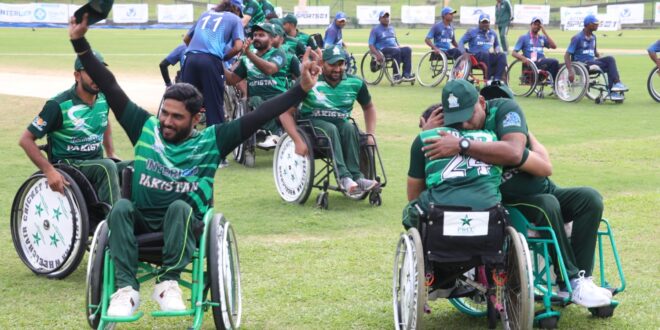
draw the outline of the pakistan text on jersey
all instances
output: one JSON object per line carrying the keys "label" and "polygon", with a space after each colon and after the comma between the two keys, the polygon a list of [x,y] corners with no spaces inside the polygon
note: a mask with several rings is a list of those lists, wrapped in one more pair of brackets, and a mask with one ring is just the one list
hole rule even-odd
{"label": "pakistan text on jersey", "polygon": [[88,136],[82,137],[72,137],[70,141],[70,143],[98,143],[102,141],[103,136],[101,135],[99,135],[93,134]]}
{"label": "pakistan text on jersey", "polygon": [[321,110],[317,109],[313,111],[312,116],[315,117],[323,117],[338,118],[343,119],[348,118],[349,114],[341,112],[337,110]]}
{"label": "pakistan text on jersey", "polygon": [[145,187],[159,190],[168,192],[183,193],[194,192],[198,190],[199,186],[199,182],[175,181],[166,181],[158,178],[152,177],[143,173],[140,175],[139,184]]}
{"label": "pakistan text on jersey", "polygon": [[67,151],[73,151],[90,152],[98,150],[101,146],[101,144],[99,143],[94,143],[94,144],[74,145],[67,145]]}
{"label": "pakistan text on jersey", "polygon": [[276,86],[277,84],[278,83],[271,79],[261,79],[257,80],[253,80],[249,82],[249,86],[251,87],[258,86]]}
{"label": "pakistan text on jersey", "polygon": [[188,177],[197,175],[199,173],[199,169],[197,166],[187,169],[183,169],[168,167],[162,164],[151,159],[147,159],[146,166],[147,170],[155,172],[161,175],[166,176],[173,179],[177,179],[183,177]]}

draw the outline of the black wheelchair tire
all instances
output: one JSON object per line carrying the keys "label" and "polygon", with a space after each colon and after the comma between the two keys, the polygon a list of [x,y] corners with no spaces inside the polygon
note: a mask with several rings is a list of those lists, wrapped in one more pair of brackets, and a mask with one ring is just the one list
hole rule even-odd
{"label": "black wheelchair tire", "polygon": [[106,221],[102,221],[97,227],[90,246],[90,252],[88,258],[88,262],[86,282],[86,304],[85,306],[88,323],[92,329],[97,329],[101,319],[101,309],[94,310],[89,307],[91,305],[97,305],[101,304],[103,289],[103,278],[105,253],[105,249],[108,243],[108,226]]}
{"label": "black wheelchair tire", "polygon": [[[363,56],[361,60],[360,69],[360,73],[362,80],[369,85],[377,85],[381,81],[384,74],[384,71],[382,67],[377,72],[372,72],[370,67],[373,56],[369,50]],[[372,79],[368,79],[365,73],[370,72],[375,74],[376,78]]]}
{"label": "black wheelchair tire", "polygon": [[[533,93],[536,88],[538,83],[539,77],[538,69],[534,63],[532,62],[527,66],[531,72],[531,77],[526,76],[524,77],[511,77],[512,69],[520,67],[522,72],[522,68],[526,65],[516,58],[508,67],[506,73],[507,80],[509,88],[515,96],[527,97]],[[523,82],[519,85],[517,84],[520,79],[529,79],[533,81],[526,82],[528,81]],[[524,88],[518,89],[517,87],[513,88],[512,86],[528,86],[528,88]]]}
{"label": "black wheelchair tire", "polygon": [[[209,230],[207,264],[210,288],[212,300],[220,305],[212,307],[214,322],[216,329],[224,330],[227,329],[236,329],[240,327],[241,309],[240,268],[240,264],[237,247],[234,234],[230,224],[226,222],[222,214],[216,214],[212,219]],[[228,246],[232,246],[230,251],[233,270],[232,274],[225,274],[224,258],[226,254],[224,250]],[[237,284],[236,288],[232,287],[231,290],[236,289],[238,294],[230,297],[226,285],[225,276],[232,276],[233,281],[232,284]],[[232,300],[232,306],[227,306],[227,302]],[[225,245],[225,242],[230,239],[232,240]]]}
{"label": "black wheelchair tire", "polygon": [[654,86],[653,82],[653,78],[657,76],[658,74],[659,69],[656,67],[651,70],[651,71],[648,78],[647,79],[647,88],[650,95],[656,102],[660,102],[660,90],[656,90],[656,89],[660,89],[660,86]]}

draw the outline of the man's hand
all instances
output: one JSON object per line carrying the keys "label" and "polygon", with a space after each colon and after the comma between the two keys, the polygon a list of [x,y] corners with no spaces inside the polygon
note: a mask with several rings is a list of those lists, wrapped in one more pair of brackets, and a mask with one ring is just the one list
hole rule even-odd
{"label": "man's hand", "polygon": [[77,23],[75,16],[71,16],[69,22],[69,35],[71,40],[76,40],[84,37],[88,29],[88,13],[84,13],[81,23]]}
{"label": "man's hand", "polygon": [[440,106],[433,110],[431,114],[428,119],[429,120],[426,120],[422,117],[420,117],[420,126],[423,130],[427,130],[443,126],[444,122],[444,117],[442,109],[442,107]]}
{"label": "man's hand", "polygon": [[247,38],[243,44],[242,53],[246,55],[246,57],[248,53],[251,53],[249,49],[249,48],[253,41],[252,38]]}
{"label": "man's hand", "polygon": [[382,63],[384,60],[383,56],[378,52],[376,53],[374,53],[375,58],[378,63]]}
{"label": "man's hand", "polygon": [[303,141],[297,141],[299,142],[294,141],[295,151],[296,154],[303,157],[307,155],[309,151],[308,150],[307,144]]}
{"label": "man's hand", "polygon": [[440,55],[440,49],[436,47],[435,46],[432,50],[435,54]]}
{"label": "man's hand", "polygon": [[574,82],[575,78],[575,74],[573,69],[571,68],[573,67],[568,67],[568,80],[572,83]]}
{"label": "man's hand", "polygon": [[[51,190],[64,194],[64,187],[69,185],[69,182],[65,180],[63,176],[54,168],[52,168],[43,174],[47,175],[46,176],[47,182]],[[86,18],[82,21],[86,22]]]}
{"label": "man's hand", "polygon": [[304,55],[303,55],[300,84],[304,91],[308,92],[313,88],[317,81],[318,77],[321,72],[321,68],[319,62],[321,57],[321,53],[320,49],[313,51],[308,46]]}
{"label": "man's hand", "polygon": [[426,157],[432,160],[456,155],[460,153],[459,138],[456,137],[446,132],[442,131],[443,132],[439,132],[441,138],[433,138],[427,139],[423,141],[425,145],[422,149]]}

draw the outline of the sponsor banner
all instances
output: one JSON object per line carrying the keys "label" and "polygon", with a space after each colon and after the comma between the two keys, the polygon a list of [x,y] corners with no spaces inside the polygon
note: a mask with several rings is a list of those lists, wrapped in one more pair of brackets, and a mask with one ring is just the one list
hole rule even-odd
{"label": "sponsor banner", "polygon": [[660,2],[656,2],[655,5],[655,18],[654,22],[659,23],[660,23]]}
{"label": "sponsor banner", "polygon": [[330,23],[330,6],[294,6],[294,14],[298,21],[298,25],[326,25]]}
{"label": "sponsor banner", "polygon": [[113,22],[118,23],[148,23],[148,4],[114,4],[112,10],[113,15],[112,18]]}
{"label": "sponsor banner", "polygon": [[491,26],[495,26],[495,6],[485,6],[477,7],[465,6],[461,6],[459,11],[460,17],[460,24],[478,24],[478,20],[479,16],[483,13],[490,15]]}
{"label": "sponsor banner", "polygon": [[8,22],[13,23],[17,22],[24,23],[28,23],[33,21],[34,4],[10,4],[0,3],[0,22]]}
{"label": "sponsor banner", "polygon": [[590,14],[597,14],[597,6],[590,6],[586,7],[560,7],[560,21],[561,25],[566,25],[569,20],[573,22],[579,19],[580,21],[584,19],[584,17]]}
{"label": "sponsor banner", "polygon": [[32,22],[47,23],[68,23],[69,17],[73,15],[73,13],[69,14],[69,9],[67,4],[53,3],[33,3],[34,7],[33,16]]}
{"label": "sponsor banner", "polygon": [[435,6],[407,6],[405,5],[401,7],[401,17],[402,23],[411,24],[435,24]]}
{"label": "sponsor banner", "polygon": [[167,5],[159,4],[157,8],[158,16],[158,23],[193,23],[193,4]]}
{"label": "sponsor banner", "polygon": [[542,20],[544,25],[548,25],[550,18],[550,6],[542,5],[520,5],[516,4],[514,7],[514,19],[513,23],[518,24],[524,24],[529,25],[534,17],[540,17]]}
{"label": "sponsor banner", "polygon": [[391,18],[391,6],[356,6],[356,13],[358,20],[358,24],[363,25],[370,25],[379,24],[379,18],[378,16],[380,12],[384,10],[390,13]]}
{"label": "sponsor banner", "polygon": [[[614,15],[598,14],[597,13],[597,17],[600,23],[597,31],[613,31],[620,30],[621,26],[619,17]],[[569,19],[564,26],[564,30],[575,31],[581,31],[584,27],[583,21],[585,17],[577,16],[570,16]]]}
{"label": "sponsor banner", "polygon": [[610,5],[607,6],[607,15],[618,16],[622,25],[625,24],[640,24],[644,22],[644,3],[638,3],[640,4]]}

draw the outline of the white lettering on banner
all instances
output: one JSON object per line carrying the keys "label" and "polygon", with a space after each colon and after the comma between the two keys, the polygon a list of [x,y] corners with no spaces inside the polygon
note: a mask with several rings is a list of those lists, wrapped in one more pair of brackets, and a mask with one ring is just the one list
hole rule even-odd
{"label": "white lettering on banner", "polygon": [[660,23],[660,2],[656,2],[655,5],[655,18],[654,22],[659,23]]}
{"label": "white lettering on banner", "polygon": [[[618,16],[607,15],[603,14],[597,14],[597,16],[599,23],[598,31],[616,31],[621,29],[620,21]],[[564,26],[564,29],[570,31],[581,31],[584,27],[583,20],[584,22],[584,16],[570,16],[569,19]]]}
{"label": "white lettering on banner", "polygon": [[294,6],[294,14],[296,17],[299,25],[326,25],[330,23],[330,6]]}
{"label": "white lettering on banner", "polygon": [[169,5],[163,5],[159,4],[157,8],[158,12],[158,23],[193,23],[193,4]]}
{"label": "white lettering on banner", "polygon": [[435,24],[435,6],[407,6],[405,5],[401,7],[401,17],[402,23],[411,24]]}
{"label": "white lettering on banner", "polygon": [[560,7],[560,21],[561,25],[567,25],[569,20],[573,21],[578,17],[581,21],[586,16],[590,14],[597,14],[597,6],[589,6],[587,7]]}
{"label": "white lettering on banner", "polygon": [[460,24],[478,24],[478,20],[480,15],[484,13],[488,14],[490,16],[491,28],[495,23],[495,6],[483,6],[479,7],[465,6],[460,6]]}
{"label": "white lettering on banner", "polygon": [[0,22],[8,22],[12,23],[25,22],[32,22],[34,8],[34,4],[10,4],[0,3]]}
{"label": "white lettering on banner", "polygon": [[544,5],[520,5],[516,4],[514,7],[514,19],[513,23],[518,24],[524,24],[529,25],[534,17],[541,17],[544,25],[549,23],[550,17],[550,6]]}
{"label": "white lettering on banner", "polygon": [[607,15],[618,16],[621,24],[639,24],[644,22],[644,3],[640,3],[638,4],[612,5],[607,5]]}
{"label": "white lettering on banner", "polygon": [[114,4],[112,10],[113,17],[112,15],[113,22],[118,23],[148,23],[148,4]]}
{"label": "white lettering on banner", "polygon": [[358,20],[358,24],[363,25],[368,25],[379,24],[379,18],[378,16],[381,11],[387,11],[391,14],[391,6],[356,6],[356,13]]}

